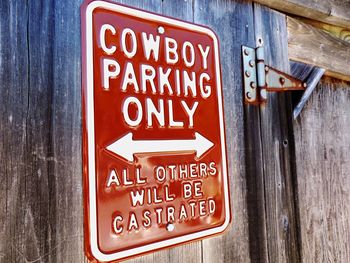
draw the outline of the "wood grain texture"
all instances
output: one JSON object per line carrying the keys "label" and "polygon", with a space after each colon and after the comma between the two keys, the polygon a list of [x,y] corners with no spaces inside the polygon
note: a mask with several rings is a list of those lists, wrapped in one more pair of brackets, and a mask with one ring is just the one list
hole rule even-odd
{"label": "wood grain texture", "polygon": [[288,13],[331,24],[337,25],[343,27],[350,28],[350,1],[348,0],[288,0],[284,1],[278,0],[256,0],[254,1],[269,7],[283,12]]}
{"label": "wood grain texture", "polygon": [[[250,251],[250,260],[253,262],[269,262],[268,252],[267,231],[267,219],[265,205],[265,189],[264,185],[263,156],[261,126],[260,109],[255,105],[246,104],[244,107],[244,128],[245,150],[246,175],[247,193],[247,202],[249,229]],[[248,46],[256,47],[255,38],[255,31],[253,37]],[[256,8],[254,8],[253,16],[255,16]],[[242,94],[242,101],[243,99],[243,92]]]}
{"label": "wood grain texture", "polygon": [[[269,92],[266,105],[260,106],[261,137],[263,157],[262,167],[264,179],[265,200],[260,200],[265,207],[266,219],[268,258],[269,262],[300,262],[300,257],[298,247],[297,222],[296,218],[294,188],[293,179],[295,175],[295,168],[293,164],[294,153],[293,144],[293,129],[291,121],[291,102],[289,94],[281,94]],[[257,4],[254,5],[255,26],[255,34],[257,43],[263,42],[265,49],[265,63],[285,72],[289,72],[289,60],[286,52],[287,48],[287,30],[284,15]]]}
{"label": "wood grain texture", "polygon": [[[0,167],[2,181],[0,204],[2,208],[0,215],[0,262],[86,262],[83,246],[83,225],[81,147],[81,109],[80,20],[79,9],[82,1],[69,1],[61,2],[53,1],[1,1],[0,6],[1,19],[0,52],[1,126],[0,157],[5,164]],[[150,254],[130,261],[135,262],[200,262],[249,262],[249,243],[245,177],[243,110],[241,96],[240,54],[238,48],[242,41],[253,44],[253,30],[252,3],[225,1],[214,2],[170,1],[147,1],[125,0],[121,3],[207,25],[219,32],[220,38],[225,44],[222,52],[225,95],[225,102],[228,106],[225,114],[228,119],[229,155],[233,204],[234,228],[224,236],[193,243],[183,246]],[[247,12],[248,16],[242,19],[241,12]],[[231,71],[234,66],[237,72]]]}
{"label": "wood grain texture", "polygon": [[350,134],[349,130],[350,116],[350,94],[349,83],[344,83],[327,78],[319,84],[317,89],[313,94],[298,120],[294,124],[296,152],[298,190],[300,213],[300,225],[303,262],[350,262],[350,220],[350,179],[349,175],[350,165],[349,153],[350,149]]}
{"label": "wood grain texture", "polygon": [[[142,263],[198,262],[205,263],[238,262],[299,262],[301,257],[299,253],[300,247],[304,262],[349,262],[349,256],[349,180],[346,173],[350,169],[347,156],[349,136],[346,125],[349,121],[349,89],[332,89],[333,85],[345,88],[345,84],[327,84],[320,95],[314,95],[313,102],[318,111],[313,111],[294,126],[297,136],[298,189],[294,184],[296,170],[294,160],[293,128],[289,95],[270,93],[268,103],[259,107],[243,105],[241,57],[241,45],[255,46],[255,40],[262,36],[264,42],[267,64],[288,72],[287,35],[285,16],[245,0],[179,0],[175,1],[167,0],[122,0],[117,2],[205,25],[213,29],[219,37],[223,85],[232,211],[232,227],[222,235],[170,249],[157,252],[128,261]],[[0,262],[86,262],[83,246],[83,215],[81,151],[81,90],[80,5],[82,1],[18,1],[0,1],[0,160],[0,174],[2,181],[0,185]],[[301,244],[298,238],[297,211],[300,211]],[[296,205],[297,197],[295,188],[301,200],[300,208]],[[321,139],[315,135],[321,131]],[[320,174],[321,178],[312,175]]]}
{"label": "wood grain texture", "polygon": [[291,62],[291,75],[299,79],[307,84],[306,90],[300,92],[300,98],[297,93],[293,93],[293,119],[296,119],[298,117],[304,106],[315,89],[323,76],[325,71],[324,69],[317,67],[298,62]]}
{"label": "wood grain texture", "polygon": [[[1,54],[10,52],[11,58],[0,68],[6,68],[7,74],[13,77],[1,81],[2,94],[8,93],[9,97],[1,104],[4,109],[1,113],[2,118],[7,117],[8,121],[3,123],[5,127],[1,129],[3,141],[7,141],[7,147],[0,147],[2,161],[10,156],[6,170],[1,172],[2,178],[8,182],[6,196],[8,208],[6,210],[4,222],[5,234],[0,236],[0,243],[7,246],[3,253],[3,262],[55,262],[84,261],[84,256],[79,252],[83,249],[82,214],[80,111],[80,37],[76,30],[79,32],[79,2],[61,4],[50,1],[28,1],[23,3],[19,1],[1,1],[2,25],[10,27],[2,31],[1,36],[5,41],[1,46]],[[11,155],[17,156],[14,160]]]}
{"label": "wood grain texture", "polygon": [[[51,147],[48,162],[53,162],[51,169],[47,170],[47,177],[55,187],[56,192],[49,192],[49,195],[55,195],[55,200],[52,204],[52,213],[57,215],[52,225],[56,224],[56,237],[53,245],[56,249],[55,257],[51,261],[63,262],[84,261],[85,257],[80,252],[83,247],[83,227],[81,223],[83,214],[82,201],[81,132],[81,70],[80,37],[77,33],[80,26],[80,1],[60,2],[47,0],[46,4],[50,5],[47,12],[43,11],[44,18],[37,17],[40,7],[33,7],[32,14],[33,28],[31,32],[33,39],[37,37],[38,31],[45,35],[52,28],[52,32],[45,41],[39,40],[42,44],[43,57],[47,57],[49,63],[43,63],[39,55],[34,53],[40,43],[29,46],[33,53],[33,60],[37,59],[41,66],[41,74],[47,74],[48,68],[52,66],[52,75],[47,75],[47,82],[37,84],[37,86],[48,87],[47,97],[51,97],[51,115],[49,121],[52,132],[50,139]],[[47,20],[53,23],[43,30],[41,24]],[[52,53],[45,54],[45,49],[52,49]],[[38,137],[33,143],[39,141]],[[34,73],[32,78],[37,78]],[[45,254],[51,254],[50,250]],[[49,59],[52,54],[52,61]],[[51,39],[55,39],[54,44]]]}
{"label": "wood grain texture", "polygon": [[333,36],[338,38],[347,42],[350,42],[350,29],[329,24],[328,24],[318,21],[300,17],[294,17],[297,19],[307,24],[311,25],[316,28],[320,29],[332,35]]}
{"label": "wood grain texture", "polygon": [[[26,239],[31,231],[29,222],[30,216],[26,208],[25,181],[25,176],[27,168],[26,161],[27,157],[25,144],[26,140],[27,125],[28,93],[28,44],[26,27],[22,25],[23,21],[27,21],[28,11],[28,7],[26,1],[9,2],[2,1],[0,4],[0,17],[9,21],[11,17],[11,22],[4,23],[0,23],[0,132],[0,161],[1,159],[0,172],[1,181],[0,189],[0,262],[14,262],[21,259],[27,242]],[[15,40],[9,46],[9,37]],[[18,229],[18,225],[29,223]]]}
{"label": "wood grain texture", "polygon": [[251,3],[244,1],[232,1],[226,0],[212,1],[208,0],[204,1],[196,1],[194,3],[194,23],[205,24],[215,31],[218,36],[220,44],[220,55],[222,74],[222,79],[225,114],[226,136],[229,178],[231,199],[232,225],[224,235],[202,241],[203,245],[203,263],[210,263],[233,262],[251,262],[250,257],[248,214],[246,200],[247,189],[245,172],[244,127],[244,114],[242,98],[241,50],[241,44],[254,45],[254,37],[253,12]]}
{"label": "wood grain texture", "polygon": [[326,74],[337,77],[340,77],[345,80],[350,80],[350,69],[349,65],[350,57],[350,43],[332,35],[324,30],[315,28],[313,26],[300,21],[294,18],[289,17],[287,18],[288,30],[288,48],[289,58],[293,60],[303,62],[307,64],[312,64],[327,70]]}

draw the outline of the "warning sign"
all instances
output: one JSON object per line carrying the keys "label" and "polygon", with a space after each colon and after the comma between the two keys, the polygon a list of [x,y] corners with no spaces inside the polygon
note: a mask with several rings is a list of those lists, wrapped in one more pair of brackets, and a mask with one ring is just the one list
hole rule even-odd
{"label": "warning sign", "polygon": [[218,41],[214,33],[208,28],[104,1],[88,1],[82,5],[83,89],[83,126],[85,217],[85,238],[87,256],[98,261],[112,261],[201,238],[222,232],[229,225],[230,215],[227,170]]}

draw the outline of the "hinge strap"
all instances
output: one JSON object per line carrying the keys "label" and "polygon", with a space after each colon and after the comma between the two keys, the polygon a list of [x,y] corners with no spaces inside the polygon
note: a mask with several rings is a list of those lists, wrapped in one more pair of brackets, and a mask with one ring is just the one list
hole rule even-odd
{"label": "hinge strap", "polygon": [[306,87],[306,83],[304,83],[300,80],[293,77],[283,72],[273,68],[265,64],[264,46],[260,46],[255,49],[250,47],[242,46],[243,66],[244,74],[244,92],[245,102],[251,104],[259,104],[267,100],[267,92],[280,92],[294,90],[304,90]]}

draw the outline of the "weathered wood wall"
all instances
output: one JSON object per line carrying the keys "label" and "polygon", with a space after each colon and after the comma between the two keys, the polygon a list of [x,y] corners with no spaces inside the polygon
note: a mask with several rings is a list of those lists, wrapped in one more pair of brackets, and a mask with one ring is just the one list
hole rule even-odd
{"label": "weathered wood wall", "polygon": [[[308,251],[311,242],[320,255],[320,240],[328,245],[327,256],[343,253],[338,259],[348,259],[349,245],[340,236],[340,230],[348,228],[349,210],[346,201],[349,196],[349,190],[345,185],[348,179],[336,169],[349,166],[345,155],[339,155],[338,149],[347,137],[338,138],[333,146],[325,145],[328,159],[338,157],[343,162],[329,164],[329,171],[322,170],[323,179],[329,176],[342,182],[334,188],[323,180],[322,188],[313,188],[312,180],[317,160],[308,167],[307,158],[314,158],[314,148],[309,149],[303,139],[310,135],[314,126],[308,126],[305,117],[295,124],[297,143],[294,150],[293,128],[289,95],[269,94],[268,105],[259,107],[243,105],[242,90],[241,45],[255,46],[260,37],[266,45],[267,63],[288,72],[287,39],[286,19],[284,15],[244,0],[149,0],[145,1],[123,0],[122,3],[201,24],[211,27],[219,36],[223,81],[229,170],[233,219],[231,228],[223,235],[171,249],[161,251],[131,260],[130,262],[196,262],[208,263],[231,262],[300,262],[301,258],[306,262],[312,258]],[[0,262],[86,262],[83,246],[83,211],[81,143],[81,87],[80,0],[59,1],[49,0],[44,1],[4,0],[0,2],[0,161]],[[323,225],[330,233],[326,238],[320,231],[316,236],[309,235],[310,222],[310,206],[327,204],[334,205],[327,195],[336,194],[343,199],[342,207],[348,212],[322,210]],[[341,122],[345,134],[348,111],[343,117],[332,118],[334,128]],[[325,94],[323,99],[346,102],[339,96]],[[300,200],[304,201],[305,207],[296,205],[296,189]],[[300,162],[301,167],[295,168],[295,151]],[[327,226],[330,217],[336,223],[338,227]],[[317,104],[320,98],[316,96],[312,102]],[[298,228],[298,211],[302,226]],[[343,145],[343,153],[350,149]],[[334,245],[333,240],[343,244]],[[334,117],[338,113],[334,107]],[[318,191],[322,194],[319,200]]]}
{"label": "weathered wood wall", "polygon": [[[83,243],[83,227],[81,143],[81,89],[80,8],[81,0],[71,1],[0,1],[0,8],[0,95],[0,137],[1,176],[0,223],[0,261],[5,262],[85,262]],[[190,21],[208,25],[218,32],[221,46],[223,85],[225,89],[226,121],[228,144],[233,217],[233,227],[226,235],[152,254],[133,260],[137,262],[249,262],[249,243],[244,154],[244,127],[243,116],[240,45],[245,44],[254,45],[253,8],[252,3],[240,1],[181,1],[159,0],[137,1],[129,0],[122,3],[159,13],[169,15]]]}
{"label": "weathered wood wall", "polygon": [[305,17],[315,20],[344,27],[350,27],[350,19],[349,15],[350,7],[350,0],[287,0],[283,1],[279,0],[256,0],[254,1],[270,7],[279,11],[287,13]]}
{"label": "weathered wood wall", "polygon": [[303,62],[307,64],[311,64],[326,69],[326,74],[330,76],[339,78],[350,81],[350,66],[349,68],[350,55],[350,33],[349,29],[332,26],[326,24],[318,23],[314,21],[304,20],[288,17],[287,21],[288,29],[288,50],[289,58],[293,60]]}
{"label": "weathered wood wall", "polygon": [[[247,171],[246,176],[248,184],[249,215],[251,236],[251,257],[254,262],[299,262],[299,255],[296,219],[294,204],[294,188],[293,184],[294,170],[293,136],[292,132],[290,96],[286,94],[268,93],[267,103],[258,107],[249,105],[245,106],[245,118],[246,128],[245,132],[247,143],[246,151]],[[269,65],[289,73],[289,62],[286,50],[288,49],[286,19],[283,14],[255,4],[254,9],[255,34],[256,46],[261,44],[265,45],[265,61]]]}
{"label": "weathered wood wall", "polygon": [[299,201],[301,244],[301,250],[303,262],[350,262],[350,178],[349,174],[350,168],[350,106],[350,84],[327,78],[323,80],[313,94],[298,120],[294,123],[297,169],[297,181]]}
{"label": "weathered wood wall", "polygon": [[0,172],[1,179],[0,218],[0,262],[83,262],[83,224],[81,158],[81,107],[80,32],[79,1],[0,1],[0,8],[0,125],[0,157],[1,161]]}

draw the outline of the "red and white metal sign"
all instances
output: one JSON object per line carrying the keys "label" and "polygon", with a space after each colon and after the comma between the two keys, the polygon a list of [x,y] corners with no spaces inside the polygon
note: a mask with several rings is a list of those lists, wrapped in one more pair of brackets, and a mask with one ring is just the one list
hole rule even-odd
{"label": "red and white metal sign", "polygon": [[227,227],[230,221],[230,213],[220,70],[218,41],[214,33],[208,28],[105,1],[87,1],[82,5],[83,93],[83,153],[85,208],[85,233],[86,253],[91,260],[110,261],[121,259],[220,233]]}

